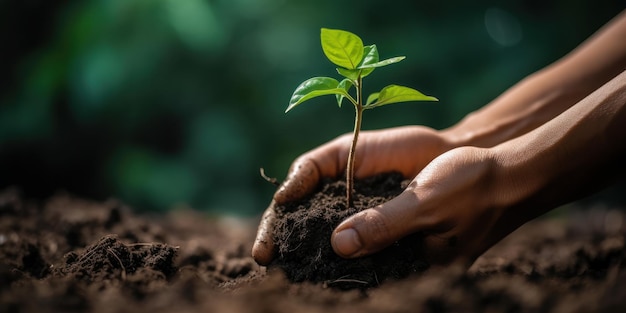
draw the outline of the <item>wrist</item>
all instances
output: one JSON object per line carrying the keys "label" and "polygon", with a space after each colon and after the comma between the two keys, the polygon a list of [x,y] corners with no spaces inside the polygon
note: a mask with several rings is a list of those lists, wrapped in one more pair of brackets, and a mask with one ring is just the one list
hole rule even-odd
{"label": "wrist", "polygon": [[579,100],[582,96],[571,84],[563,82],[561,75],[555,68],[551,67],[530,75],[508,90],[483,108],[469,114],[458,123],[447,129],[442,130],[442,134],[453,144],[457,146],[472,146],[490,148],[509,140],[520,136],[538,127],[566,110]]}
{"label": "wrist", "polygon": [[479,144],[485,141],[489,136],[489,134],[494,132],[492,125],[484,125],[479,128],[470,126],[475,123],[471,122],[477,118],[477,113],[474,112],[469,114],[463,119],[460,122],[449,128],[441,130],[440,133],[449,146],[453,148],[465,146],[471,146],[482,147],[486,146]]}
{"label": "wrist", "polygon": [[[535,172],[537,164],[533,163],[533,158],[531,150],[524,150],[525,145],[515,146],[509,142],[489,149],[489,152],[494,163],[494,184],[499,190],[494,190],[495,196],[493,200],[493,205],[497,207],[511,207],[529,197],[537,190],[541,188],[543,179],[547,177],[549,173],[543,173],[538,176]],[[514,140],[518,142],[521,140]]]}
{"label": "wrist", "polygon": [[560,204],[554,196],[548,190],[550,185],[554,184],[561,172],[560,161],[556,158],[549,148],[537,142],[537,134],[522,136],[489,149],[494,161],[494,195],[492,199],[492,205],[500,211],[505,224],[510,224],[513,229],[534,218],[541,215]]}

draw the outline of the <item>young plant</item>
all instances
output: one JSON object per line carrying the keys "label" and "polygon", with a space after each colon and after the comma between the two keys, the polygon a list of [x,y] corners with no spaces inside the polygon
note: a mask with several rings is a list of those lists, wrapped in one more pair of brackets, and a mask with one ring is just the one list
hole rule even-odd
{"label": "young plant", "polygon": [[[289,111],[303,102],[316,97],[326,95],[335,95],[340,108],[344,99],[348,99],[354,106],[356,114],[354,124],[353,138],[349,152],[346,171],[346,193],[347,207],[352,206],[352,194],[354,179],[354,169],[355,151],[361,126],[363,111],[394,103],[412,101],[438,101],[435,97],[427,96],[416,90],[408,87],[393,85],[386,86],[379,92],[372,93],[364,101],[363,94],[363,78],[369,75],[377,68],[389,65],[404,60],[404,56],[390,58],[381,61],[375,44],[364,46],[362,39],[353,33],[341,30],[321,28],[321,45],[324,53],[331,62],[338,66],[336,70],[344,78],[340,81],[330,77],[313,77],[300,84],[293,93],[285,113]],[[355,90],[353,97],[350,93],[353,86]]]}

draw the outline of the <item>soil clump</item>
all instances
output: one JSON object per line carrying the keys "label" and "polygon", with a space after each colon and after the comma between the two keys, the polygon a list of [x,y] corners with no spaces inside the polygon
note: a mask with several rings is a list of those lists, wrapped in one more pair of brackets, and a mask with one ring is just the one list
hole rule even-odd
{"label": "soil clump", "polygon": [[420,234],[410,236],[373,255],[350,260],[341,258],[333,252],[330,242],[331,233],[336,226],[346,218],[364,209],[371,208],[390,200],[401,193],[410,181],[403,178],[401,174],[394,172],[375,176],[360,180],[355,180],[352,207],[346,208],[346,185],[344,180],[334,181],[326,179],[322,182],[318,191],[308,198],[276,208],[277,220],[274,232],[274,240],[279,254],[271,266],[276,266],[285,271],[287,277],[294,282],[310,281],[323,283],[328,286],[343,289],[357,288],[362,289],[377,286],[389,279],[400,279],[415,273],[420,273],[427,269],[428,265],[420,256]]}

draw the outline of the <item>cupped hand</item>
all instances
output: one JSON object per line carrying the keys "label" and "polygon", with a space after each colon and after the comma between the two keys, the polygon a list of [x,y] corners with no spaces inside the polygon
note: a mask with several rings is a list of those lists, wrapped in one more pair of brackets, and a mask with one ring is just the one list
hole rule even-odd
{"label": "cupped hand", "polygon": [[[362,178],[392,171],[398,171],[408,178],[414,177],[433,159],[444,152],[452,148],[452,144],[440,133],[430,128],[419,126],[408,126],[375,131],[362,131],[356,148],[355,171],[355,178]],[[273,199],[262,217],[252,251],[253,258],[261,265],[268,265],[274,259],[275,249],[271,233],[275,217],[274,206],[283,204],[300,199],[312,193],[319,183],[322,177],[337,178],[345,172],[350,144],[352,139],[351,134],[346,134],[298,157],[292,164],[285,180],[274,194]]]}
{"label": "cupped hand", "polygon": [[502,172],[490,149],[471,147],[461,147],[449,151],[436,158],[418,174],[404,192],[395,198],[379,206],[361,211],[345,220],[334,230],[331,239],[332,247],[338,255],[345,258],[354,258],[374,253],[411,234],[419,232],[422,236],[421,248],[426,260],[434,265],[444,265],[456,261],[463,262],[467,265],[515,227],[502,222],[504,215],[502,209],[497,203],[496,194],[501,191],[495,182],[500,179]]}

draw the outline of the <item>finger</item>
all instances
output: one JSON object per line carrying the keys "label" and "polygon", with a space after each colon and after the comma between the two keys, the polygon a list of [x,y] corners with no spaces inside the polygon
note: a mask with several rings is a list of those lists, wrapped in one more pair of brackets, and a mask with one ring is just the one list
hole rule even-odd
{"label": "finger", "polygon": [[275,210],[275,206],[298,200],[313,192],[319,182],[321,177],[336,177],[337,173],[342,170],[337,157],[341,148],[341,140],[335,140],[327,144],[319,147],[299,157],[292,165],[289,170],[287,177],[275,193],[272,201],[264,213],[257,231],[257,235],[252,250],[252,255],[256,262],[261,265],[268,265],[274,258],[276,252],[276,248],[273,241],[272,231],[276,217]]}
{"label": "finger", "polygon": [[263,214],[258,228],[257,233],[252,250],[252,256],[259,265],[268,265],[273,260],[275,253],[275,249],[272,232],[273,227],[276,216],[274,208],[275,204],[273,200]]}
{"label": "finger", "polygon": [[320,180],[320,171],[315,161],[307,157],[297,159],[291,167],[285,180],[278,189],[274,195],[274,200],[278,203],[283,204],[298,200],[313,192]]}
{"label": "finger", "polygon": [[346,141],[347,137],[343,136],[327,144],[321,146],[299,157],[292,165],[285,180],[275,193],[274,198],[277,204],[283,204],[294,201],[299,200],[312,193],[318,185],[322,177],[334,178],[344,171],[346,160],[342,155]]}
{"label": "finger", "polygon": [[354,258],[370,254],[379,251],[400,239],[420,229],[424,229],[428,227],[428,219],[415,219],[418,202],[416,195],[411,191],[406,191],[397,197],[377,207],[364,210],[350,217],[341,223],[334,231],[331,237],[331,244],[335,252],[340,256],[344,258]]}

